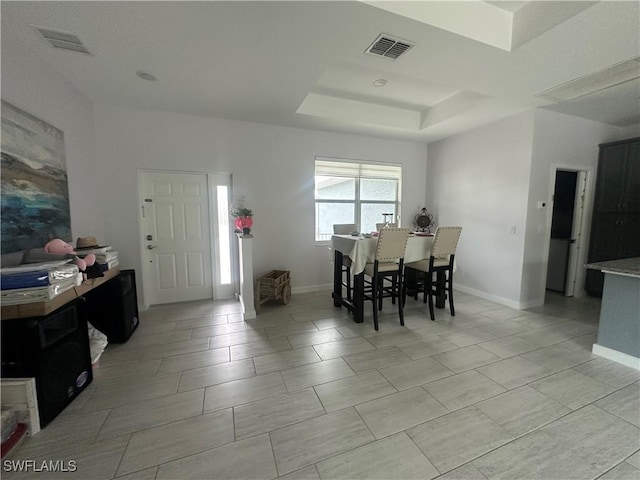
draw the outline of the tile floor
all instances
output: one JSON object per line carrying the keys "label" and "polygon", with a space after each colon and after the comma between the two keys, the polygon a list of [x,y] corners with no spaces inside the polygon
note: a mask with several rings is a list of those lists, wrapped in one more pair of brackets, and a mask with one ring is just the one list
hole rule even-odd
{"label": "tile floor", "polygon": [[201,302],[155,307],[141,314],[141,326],[126,345],[110,345],[101,358],[92,384],[40,434],[25,440],[11,458],[40,461],[75,460],[78,470],[74,473],[3,472],[3,478],[162,479],[557,479],[640,479],[640,372],[592,355],[589,350],[596,337],[600,301],[591,298],[579,299],[549,295],[546,306],[521,312],[457,291],[455,318],[438,309],[436,322],[429,321],[424,303],[409,300],[405,311],[406,327],[399,327],[395,308],[387,301],[380,319],[380,332],[374,332],[369,303],[364,324],[354,324],[344,309],[334,308],[328,292],[294,295],[289,305],[266,304],[260,317],[244,322],[236,302]]}

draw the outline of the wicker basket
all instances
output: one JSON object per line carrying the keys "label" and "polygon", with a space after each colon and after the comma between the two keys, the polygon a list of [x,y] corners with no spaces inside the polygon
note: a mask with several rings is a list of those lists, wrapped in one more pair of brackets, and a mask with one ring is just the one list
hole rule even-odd
{"label": "wicker basket", "polygon": [[256,313],[259,313],[262,304],[270,300],[279,300],[285,305],[289,303],[291,296],[290,271],[274,270],[256,280],[254,292],[255,298],[255,307]]}

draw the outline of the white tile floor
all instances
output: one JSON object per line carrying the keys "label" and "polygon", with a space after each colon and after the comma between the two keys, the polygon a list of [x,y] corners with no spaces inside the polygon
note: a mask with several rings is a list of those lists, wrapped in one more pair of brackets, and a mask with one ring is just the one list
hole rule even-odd
{"label": "white tile floor", "polygon": [[545,306],[521,312],[457,291],[455,318],[445,310],[436,310],[437,322],[429,321],[424,303],[409,300],[405,312],[406,327],[399,327],[396,310],[388,301],[381,316],[380,332],[374,332],[369,303],[364,324],[355,324],[343,309],[334,308],[328,292],[293,296],[290,305],[266,304],[260,317],[244,322],[236,302],[200,302],[156,307],[142,313],[141,326],[126,345],[110,345],[101,358],[92,384],[40,434],[26,439],[11,459],[76,461],[75,473],[3,472],[3,478],[162,479],[554,479],[640,479],[640,372],[592,355],[589,350],[596,337],[599,301],[549,295]]}

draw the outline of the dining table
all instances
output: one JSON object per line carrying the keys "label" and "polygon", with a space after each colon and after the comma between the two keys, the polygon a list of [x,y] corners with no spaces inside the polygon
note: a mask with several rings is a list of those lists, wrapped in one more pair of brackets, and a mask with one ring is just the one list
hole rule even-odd
{"label": "dining table", "polygon": [[[364,313],[364,271],[366,264],[374,262],[378,240],[376,236],[350,235],[332,235],[329,246],[333,252],[333,262],[334,272],[332,297],[335,307],[345,307],[353,314],[355,323],[363,323]],[[433,242],[433,234],[415,234],[411,233],[407,241],[404,259],[404,264],[430,258]],[[348,256],[351,260],[351,273],[353,280],[352,298],[343,297],[342,270],[343,256]],[[445,303],[444,295],[444,288],[441,293],[436,296],[436,307],[443,308]],[[411,279],[407,279],[407,285],[411,289]],[[440,283],[437,279],[436,286]]]}

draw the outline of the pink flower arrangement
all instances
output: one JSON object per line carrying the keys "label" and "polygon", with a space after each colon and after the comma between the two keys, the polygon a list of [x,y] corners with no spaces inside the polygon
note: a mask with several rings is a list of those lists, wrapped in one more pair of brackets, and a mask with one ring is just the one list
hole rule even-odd
{"label": "pink flower arrangement", "polygon": [[245,228],[251,228],[253,225],[253,221],[252,217],[238,217],[234,219],[234,224],[237,229],[242,230]]}
{"label": "pink flower arrangement", "polygon": [[232,206],[230,213],[234,220],[234,225],[237,230],[245,231],[246,229],[250,229],[253,225],[253,214],[252,210],[244,206],[244,197],[240,197]]}

